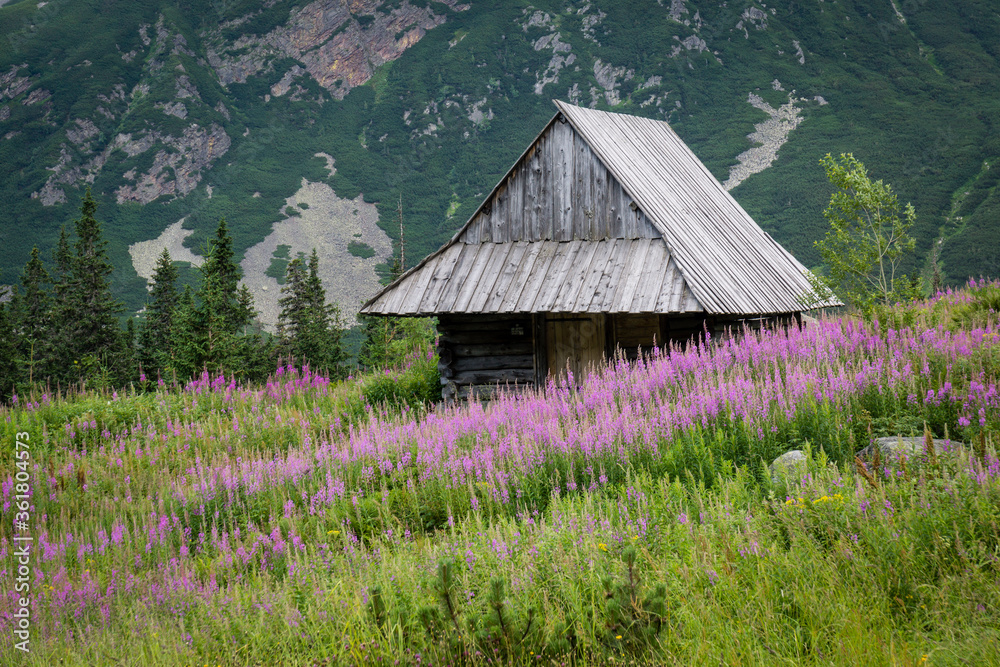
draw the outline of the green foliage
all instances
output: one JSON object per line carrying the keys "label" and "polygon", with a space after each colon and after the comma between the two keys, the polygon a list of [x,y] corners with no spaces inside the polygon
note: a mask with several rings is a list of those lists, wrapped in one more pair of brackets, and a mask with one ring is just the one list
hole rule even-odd
{"label": "green foliage", "polygon": [[851,154],[842,154],[838,160],[827,154],[820,162],[832,184],[837,187],[824,214],[831,227],[825,238],[815,243],[828,269],[827,285],[867,315],[877,305],[883,305],[915,298],[919,295],[919,284],[900,273],[900,264],[915,247],[915,241],[909,234],[916,217],[913,207],[907,203],[901,219],[896,194],[880,180],[872,182],[864,165]]}
{"label": "green foliage", "polygon": [[53,302],[52,323],[53,333],[49,335],[53,377],[58,380],[70,382],[84,381],[106,386],[115,382],[124,373],[120,332],[117,315],[122,309],[121,304],[111,295],[110,278],[113,268],[107,256],[107,242],[102,238],[101,226],[95,217],[97,204],[88,188],[83,198],[80,218],[75,221],[75,241],[73,255],[69,254],[67,237],[63,236],[57,252],[57,270],[59,278],[58,298]]}
{"label": "green foliage", "polygon": [[169,359],[164,372],[176,381],[184,381],[203,370],[213,373],[222,372],[236,377],[260,378],[270,370],[272,349],[269,341],[251,327],[255,313],[251,296],[245,286],[239,287],[241,272],[233,258],[232,241],[223,218],[219,223],[215,237],[205,252],[205,260],[200,268],[201,284],[196,292],[187,285],[172,315],[172,326],[169,339]]}
{"label": "green foliage", "polygon": [[344,329],[338,304],[327,304],[325,291],[318,274],[319,261],[317,253],[314,248],[306,265],[302,258],[296,258],[288,264],[285,283],[279,303],[281,310],[278,326],[278,342],[276,350],[279,357],[297,365],[309,365],[311,369],[323,371],[336,378],[344,374],[345,351],[343,341]]}
{"label": "green foliage", "polygon": [[978,327],[988,327],[990,322],[1000,311],[1000,287],[995,283],[989,283],[984,280],[977,283],[972,281],[968,289],[970,299],[956,308],[951,314],[950,326],[951,330],[966,329]]}
{"label": "green foliage", "polygon": [[436,326],[434,320],[429,318],[406,318],[361,316],[364,339],[359,356],[359,364],[365,369],[377,369],[389,367],[401,363],[416,351],[424,349],[436,339]]}
{"label": "green foliage", "polygon": [[13,308],[7,302],[0,302],[0,404],[9,401],[15,392],[17,380],[20,374],[19,362],[20,358],[20,352],[17,347],[18,340],[14,320],[12,313]]}
{"label": "green foliage", "polygon": [[165,247],[157,261],[152,280],[152,285],[139,337],[140,354],[139,359],[145,373],[151,376],[160,372],[167,367],[172,356],[171,341],[174,315],[181,299],[177,289],[178,271]]}
{"label": "green foliage", "polygon": [[374,248],[363,242],[351,240],[348,245],[348,252],[352,255],[363,259],[367,259],[374,256],[376,254]]}
{"label": "green foliage", "polygon": [[172,315],[172,324],[169,347],[170,351],[170,359],[163,371],[175,382],[181,382],[195,375],[200,369],[200,363],[205,355],[204,342],[198,330],[199,323],[194,292],[190,286],[186,286]]}
{"label": "green foliage", "polygon": [[265,272],[266,275],[275,279],[279,285],[284,285],[286,280],[286,274],[290,259],[290,245],[278,245],[272,255],[271,262],[268,268]]}
{"label": "green foliage", "polygon": [[361,398],[368,405],[395,411],[406,409],[420,411],[440,401],[441,395],[440,378],[437,367],[436,358],[420,349],[414,349],[401,367],[392,370],[387,369],[376,372],[361,384]]}
{"label": "green foliage", "polygon": [[8,312],[9,324],[12,329],[11,342],[17,346],[15,358],[19,366],[18,372],[10,376],[12,383],[15,378],[23,377],[28,386],[51,375],[54,355],[50,348],[53,343],[51,326],[53,314],[51,300],[48,289],[50,282],[49,276],[40,258],[37,247],[32,250],[31,258],[22,272],[20,290],[14,292]]}
{"label": "green foliage", "polygon": [[255,314],[251,296],[246,286],[239,286],[241,271],[233,256],[232,242],[224,217],[219,223],[214,241],[210,243],[201,267],[202,283],[197,295],[198,304],[194,312],[195,330],[199,340],[195,350],[184,355],[194,359],[196,368],[204,367],[211,373],[222,371],[239,374],[258,372],[260,365],[261,339],[249,329]]}

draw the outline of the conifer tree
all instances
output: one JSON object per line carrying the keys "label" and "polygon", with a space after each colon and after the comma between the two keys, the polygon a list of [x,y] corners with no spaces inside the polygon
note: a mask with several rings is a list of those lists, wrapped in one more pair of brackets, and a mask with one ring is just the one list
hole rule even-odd
{"label": "conifer tree", "polygon": [[301,256],[291,261],[286,272],[286,283],[281,292],[286,295],[278,301],[282,309],[278,322],[279,355],[299,364],[308,364],[313,368],[326,371],[339,376],[345,355],[343,347],[343,327],[338,306],[326,304],[326,294],[318,274],[318,256],[314,248],[307,267]]}
{"label": "conifer tree", "polygon": [[197,372],[201,367],[205,352],[202,342],[202,336],[198,329],[198,315],[194,293],[190,286],[186,286],[173,313],[172,324],[169,334],[169,357],[165,362],[164,373],[171,381],[184,382]]}
{"label": "conifer tree", "polygon": [[[223,372],[251,378],[260,378],[273,369],[270,365],[272,350],[270,342],[261,337],[259,330],[251,329],[256,315],[251,294],[246,286],[240,286],[241,271],[234,259],[233,243],[223,218],[205,252],[205,261],[200,268],[201,284],[196,293],[186,289],[172,315],[168,343],[170,360],[166,366],[175,380],[184,381],[204,368],[211,373]],[[165,273],[164,280],[169,282]]]}
{"label": "conifer tree", "polygon": [[146,375],[158,372],[167,366],[171,355],[170,344],[174,314],[179,302],[177,288],[178,270],[172,261],[168,250],[164,248],[158,259],[152,278],[152,284],[150,290],[150,298],[145,307],[145,317],[140,331],[139,360]]}
{"label": "conifer tree", "polygon": [[11,303],[0,301],[0,404],[9,403],[16,389],[20,373],[18,365],[19,355],[18,344],[18,335],[14,325],[13,307]]}
{"label": "conifer tree", "polygon": [[343,342],[344,328],[339,305],[326,303],[326,293],[318,273],[319,262],[316,249],[313,248],[309,261],[306,283],[306,296],[307,308],[313,316],[310,323],[309,337],[312,350],[306,350],[318,359],[322,369],[339,376],[346,357]]}
{"label": "conifer tree", "polygon": [[201,268],[202,284],[198,293],[197,328],[202,338],[203,357],[202,364],[212,372],[225,369],[233,370],[239,367],[237,360],[247,355],[250,341],[242,340],[255,314],[249,292],[245,286],[239,287],[241,271],[234,258],[231,240],[224,217],[220,221],[214,240],[210,243],[206,258]]}
{"label": "conifer tree", "polygon": [[279,300],[279,305],[281,309],[277,326],[279,342],[278,351],[281,356],[297,357],[297,344],[305,328],[306,313],[305,290],[305,269],[301,255],[289,262],[286,270],[285,283],[281,290],[282,296]]}
{"label": "conifer tree", "polygon": [[54,333],[52,327],[52,304],[47,288],[50,282],[49,276],[41,260],[38,248],[35,246],[21,276],[21,289],[15,293],[11,301],[10,315],[12,320],[11,326],[16,329],[17,360],[21,366],[20,375],[29,383],[45,380],[51,370],[50,358]]}
{"label": "conifer tree", "polygon": [[69,285],[73,257],[68,235],[65,227],[60,228],[60,236],[56,247],[53,251],[54,271],[52,276],[53,290],[53,296],[56,301],[63,300]]}
{"label": "conifer tree", "polygon": [[112,297],[110,290],[110,278],[113,268],[107,256],[107,242],[102,239],[100,224],[95,217],[97,205],[88,187],[81,206],[81,217],[75,221],[76,240],[72,257],[68,259],[65,238],[61,238],[56,254],[57,270],[60,276],[60,288],[55,306],[54,326],[62,335],[58,337],[61,364],[54,375],[71,381],[99,374],[106,377],[108,369],[119,369],[121,353],[121,330],[116,317],[122,310],[122,305]]}

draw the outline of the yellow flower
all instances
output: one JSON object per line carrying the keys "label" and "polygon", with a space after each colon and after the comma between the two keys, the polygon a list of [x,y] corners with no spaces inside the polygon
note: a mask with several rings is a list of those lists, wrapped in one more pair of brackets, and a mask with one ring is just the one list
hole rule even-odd
{"label": "yellow flower", "polygon": [[598,547],[601,551],[607,552],[608,551],[607,546],[605,543],[600,543],[599,542]]}
{"label": "yellow flower", "polygon": [[338,530],[330,530],[332,531],[328,531],[327,534],[328,535],[338,536],[340,533],[340,531]]}
{"label": "yellow flower", "polygon": [[621,640],[622,638],[622,636],[621,635],[617,635],[616,638],[616,640]]}

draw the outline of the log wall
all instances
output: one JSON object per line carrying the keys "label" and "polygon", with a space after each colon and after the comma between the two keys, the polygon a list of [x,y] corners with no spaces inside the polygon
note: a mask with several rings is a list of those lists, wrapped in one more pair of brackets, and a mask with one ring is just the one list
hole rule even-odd
{"label": "log wall", "polygon": [[533,387],[536,381],[534,322],[530,314],[505,316],[473,315],[441,315],[438,319],[438,349],[443,398],[448,401],[472,397],[489,398],[502,386],[517,387]]}
{"label": "log wall", "polygon": [[[543,386],[555,362],[560,371],[566,364],[565,342],[558,334],[567,324],[576,322],[570,315],[519,314],[515,315],[441,315],[438,319],[438,346],[442,396],[446,401],[463,400],[471,397],[489,399],[502,387],[515,390]],[[676,345],[683,350],[691,341],[702,341],[707,330],[715,342],[739,333],[744,327],[753,330],[768,326],[798,326],[802,321],[796,312],[770,317],[753,316],[732,318],[709,316],[673,316],[653,314],[602,314],[603,326],[596,328],[604,338],[604,355],[607,360],[619,353],[632,360],[658,346]],[[574,376],[582,379],[585,363],[580,361],[574,371]]]}

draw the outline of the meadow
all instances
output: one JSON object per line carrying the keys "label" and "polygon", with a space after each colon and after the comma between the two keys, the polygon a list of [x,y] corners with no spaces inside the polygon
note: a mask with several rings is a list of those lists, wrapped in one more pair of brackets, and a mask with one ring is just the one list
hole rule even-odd
{"label": "meadow", "polygon": [[[150,381],[130,392],[17,396],[16,405],[1,409],[0,646],[6,665],[464,665],[703,664],[1000,665],[1000,284],[981,281],[923,302],[881,311],[873,321],[825,317],[803,329],[751,332],[646,356],[635,364],[617,360],[582,381],[551,382],[543,391],[448,407],[427,405],[423,399],[435,386],[433,350],[419,350],[401,367],[336,383],[305,368],[280,367],[265,385],[251,386],[207,374],[180,387]],[[15,531],[16,433],[28,433],[33,547],[30,583],[31,654],[16,651]],[[932,436],[948,443],[910,458],[861,464],[854,455],[878,436]],[[806,451],[805,467],[775,476],[767,464],[790,449]]]}

